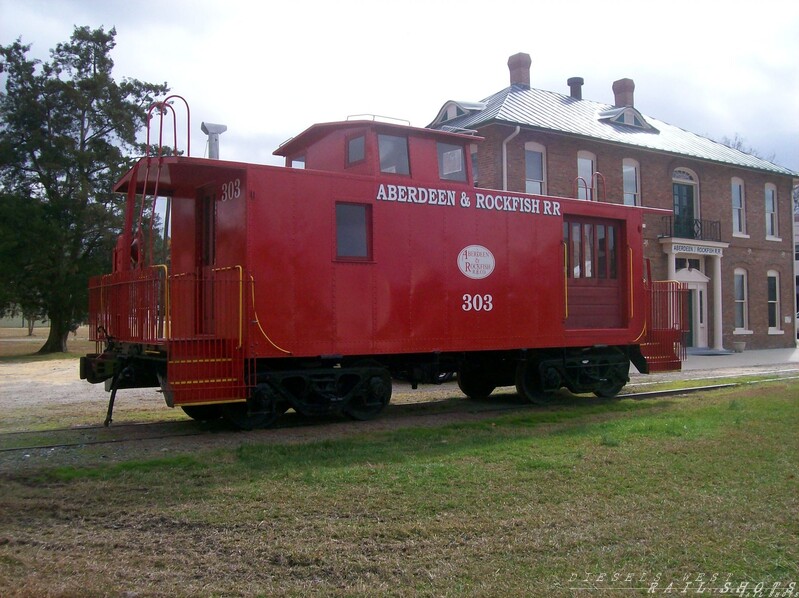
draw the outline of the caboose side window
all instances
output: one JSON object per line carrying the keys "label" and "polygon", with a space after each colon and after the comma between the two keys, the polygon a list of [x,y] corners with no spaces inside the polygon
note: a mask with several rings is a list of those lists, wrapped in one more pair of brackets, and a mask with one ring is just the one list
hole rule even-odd
{"label": "caboose side window", "polygon": [[355,164],[364,160],[365,158],[365,138],[362,134],[347,140],[347,166]]}
{"label": "caboose side window", "polygon": [[408,143],[407,138],[392,135],[378,134],[378,141],[380,164],[380,172],[387,173],[409,175]]}
{"label": "caboose side window", "polygon": [[437,147],[439,175],[442,180],[466,181],[466,173],[464,159],[464,151],[462,146],[438,142]]}
{"label": "caboose side window", "polygon": [[336,259],[355,260],[371,260],[371,206],[362,204],[342,203],[336,203]]}

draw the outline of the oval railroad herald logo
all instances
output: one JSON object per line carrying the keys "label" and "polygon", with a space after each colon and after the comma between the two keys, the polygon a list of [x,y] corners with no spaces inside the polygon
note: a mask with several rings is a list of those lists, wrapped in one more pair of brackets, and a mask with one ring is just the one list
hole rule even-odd
{"label": "oval railroad herald logo", "polygon": [[495,260],[491,251],[485,247],[480,245],[471,245],[466,247],[459,252],[457,261],[460,271],[467,277],[473,279],[482,279],[488,277],[493,271],[495,267]]}

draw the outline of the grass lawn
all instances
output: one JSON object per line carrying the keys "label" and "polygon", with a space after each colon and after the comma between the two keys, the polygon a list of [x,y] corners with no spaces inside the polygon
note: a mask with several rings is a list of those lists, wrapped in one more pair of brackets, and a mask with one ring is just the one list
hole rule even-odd
{"label": "grass lawn", "polygon": [[99,467],[51,470],[0,477],[0,595],[327,596],[607,596],[644,594],[654,585],[661,594],[712,587],[732,593],[737,589],[799,590],[799,381],[755,385],[659,401],[622,401],[589,408],[572,406],[527,411],[471,423],[385,432],[325,441],[285,444],[242,443],[237,449],[175,455]]}

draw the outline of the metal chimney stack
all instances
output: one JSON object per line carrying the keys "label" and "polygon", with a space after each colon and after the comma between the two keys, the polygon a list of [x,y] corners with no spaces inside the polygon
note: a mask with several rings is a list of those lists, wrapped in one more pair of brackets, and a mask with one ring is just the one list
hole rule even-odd
{"label": "metal chimney stack", "polygon": [[208,136],[208,155],[209,159],[219,159],[219,135],[225,132],[227,129],[226,125],[202,122],[201,127],[202,132]]}

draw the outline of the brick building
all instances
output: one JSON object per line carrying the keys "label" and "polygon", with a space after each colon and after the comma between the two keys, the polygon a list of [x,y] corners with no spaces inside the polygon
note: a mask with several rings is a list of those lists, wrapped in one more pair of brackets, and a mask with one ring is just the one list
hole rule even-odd
{"label": "brick building", "polygon": [[634,81],[625,78],[613,83],[614,105],[582,99],[582,78],[568,79],[568,95],[530,88],[530,55],[518,54],[509,58],[510,86],[479,102],[447,102],[429,127],[475,130],[485,140],[472,148],[477,186],[667,209],[668,215],[647,215],[645,241],[653,278],[685,281],[689,289],[689,346],[731,350],[738,341],[750,348],[774,348],[795,346],[792,202],[791,191],[799,175],[787,169],[642,114],[634,105]]}

